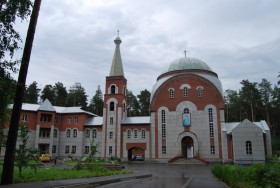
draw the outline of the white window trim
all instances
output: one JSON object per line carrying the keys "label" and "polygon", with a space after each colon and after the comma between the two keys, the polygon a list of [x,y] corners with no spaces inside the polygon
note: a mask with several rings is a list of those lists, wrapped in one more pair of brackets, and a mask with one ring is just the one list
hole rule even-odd
{"label": "white window trim", "polygon": [[[169,91],[168,96],[170,99],[174,98],[175,94],[175,89],[173,88],[169,88],[168,91],[168,93]],[[172,92],[172,97],[171,94],[171,89],[173,93]]]}

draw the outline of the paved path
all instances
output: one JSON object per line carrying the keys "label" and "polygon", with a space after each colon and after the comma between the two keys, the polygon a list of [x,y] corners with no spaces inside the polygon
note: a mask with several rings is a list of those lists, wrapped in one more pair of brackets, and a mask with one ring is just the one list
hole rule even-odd
{"label": "paved path", "polygon": [[[134,188],[153,187],[177,188],[177,187],[200,188],[206,187],[209,188],[228,188],[228,186],[222,182],[217,179],[211,172],[211,166],[207,165],[195,164],[184,164],[182,162],[178,164],[172,164],[168,165],[164,164],[137,164],[127,165],[127,169],[136,169],[146,171],[152,173],[153,177],[148,178],[144,180],[138,181],[140,183],[131,182],[131,184],[125,185],[125,182],[122,183],[122,186],[117,186],[122,188],[133,186]],[[105,187],[111,187],[109,185]]]}
{"label": "paved path", "polygon": [[161,188],[175,188],[179,187],[196,188],[201,188],[205,187],[210,188],[228,188],[228,186],[221,182],[212,175],[211,171],[211,167],[207,165],[194,165],[174,164],[170,165],[164,164],[154,164],[148,163],[142,162],[144,163],[132,163],[126,165],[126,169],[130,169],[134,171],[134,173],[130,174],[119,175],[103,177],[99,177],[76,179],[54,181],[36,182],[17,184],[8,185],[4,186],[0,186],[0,188],[5,187],[10,188],[35,187],[33,188],[68,187],[72,187],[86,188],[99,186],[104,188],[108,187],[129,188],[131,187],[136,188],[152,188],[156,187]]}

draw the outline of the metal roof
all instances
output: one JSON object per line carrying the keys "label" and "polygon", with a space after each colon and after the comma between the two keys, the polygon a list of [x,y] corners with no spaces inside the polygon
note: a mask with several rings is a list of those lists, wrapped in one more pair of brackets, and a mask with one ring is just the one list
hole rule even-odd
{"label": "metal roof", "polygon": [[173,61],[171,63],[166,71],[164,71],[164,73],[179,70],[195,70],[195,69],[211,71],[213,72],[211,68],[203,61],[199,59],[191,57],[183,57],[185,58],[180,58]]}
{"label": "metal roof", "polygon": [[55,112],[56,111],[48,99],[45,99],[45,101],[40,105],[41,106],[37,109],[41,111],[46,111]]}
{"label": "metal roof", "polygon": [[118,36],[114,41],[116,45],[116,46],[113,58],[111,68],[109,77],[110,76],[124,76],[124,74],[122,62],[120,50],[120,45],[122,41],[121,40]]}
{"label": "metal roof", "polygon": [[[97,116],[97,115],[87,111],[85,111],[81,109],[83,107],[70,107],[52,106],[54,110],[51,110],[51,107],[47,105],[31,104],[27,103],[23,103],[21,108],[22,110],[31,111],[39,111],[37,110],[46,111],[50,111],[63,114],[76,113],[85,113],[92,116]],[[13,104],[10,104],[9,107],[11,109],[13,108]]]}
{"label": "metal roof", "polygon": [[83,124],[86,126],[98,126],[103,125],[103,117],[101,117],[97,116],[99,117],[94,117],[87,119],[87,121]]}
{"label": "metal roof", "polygon": [[[250,121],[246,119],[244,121],[240,122],[235,122],[225,123],[221,123],[222,129],[223,132],[227,132],[227,134],[231,134],[233,129],[234,129],[243,122],[246,121]],[[260,128],[263,132],[263,133],[267,133],[265,132],[270,130],[266,122],[267,121],[262,120],[259,122],[252,122],[252,123]]]}
{"label": "metal roof", "polygon": [[141,116],[137,117],[128,117],[124,118],[121,124],[150,124],[150,116]]}

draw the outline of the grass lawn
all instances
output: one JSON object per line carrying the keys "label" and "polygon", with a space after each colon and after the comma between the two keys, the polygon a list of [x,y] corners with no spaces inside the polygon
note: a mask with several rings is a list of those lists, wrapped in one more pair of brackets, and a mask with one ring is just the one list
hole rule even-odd
{"label": "grass lawn", "polygon": [[[15,167],[14,178],[14,183],[18,183],[29,182],[38,181],[59,180],[68,179],[85,178],[103,176],[126,174],[131,173],[131,171],[125,170],[109,170],[98,166],[91,170],[85,169],[80,170],[70,169],[63,169],[55,167],[53,168],[37,168],[37,173],[35,173],[33,169],[29,168],[29,167],[24,169],[22,173],[22,177],[19,177],[18,167]],[[2,166],[0,169],[0,178],[2,174]]]}

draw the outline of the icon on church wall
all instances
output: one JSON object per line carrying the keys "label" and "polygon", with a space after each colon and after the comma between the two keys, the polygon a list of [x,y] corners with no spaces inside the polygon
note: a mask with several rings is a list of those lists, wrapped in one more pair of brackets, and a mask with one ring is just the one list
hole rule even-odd
{"label": "icon on church wall", "polygon": [[183,126],[191,126],[191,114],[187,113],[184,113],[182,117],[183,117]]}

